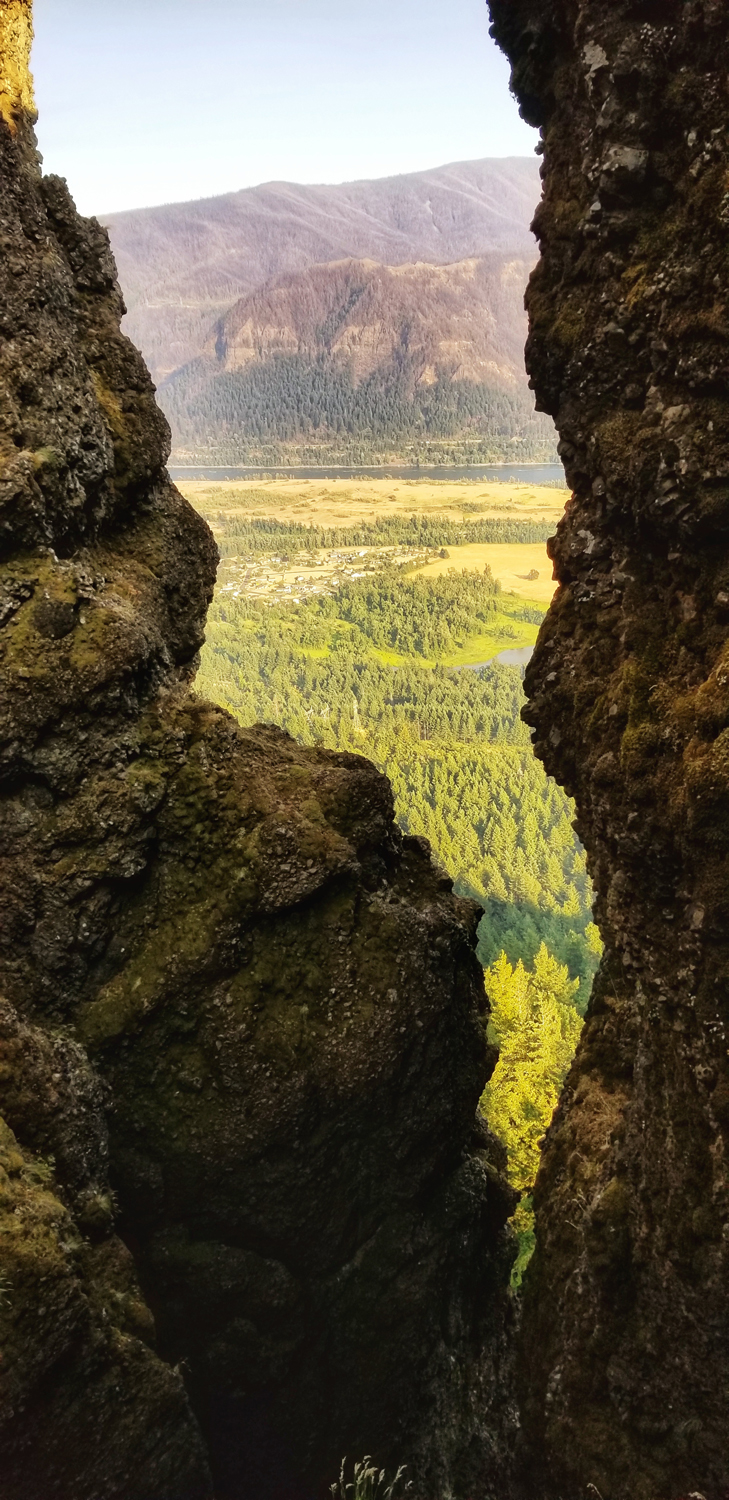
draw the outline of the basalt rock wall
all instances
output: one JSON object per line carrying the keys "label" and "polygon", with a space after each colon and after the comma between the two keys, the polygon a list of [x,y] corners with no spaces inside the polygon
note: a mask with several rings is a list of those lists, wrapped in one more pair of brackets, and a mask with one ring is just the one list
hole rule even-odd
{"label": "basalt rock wall", "polygon": [[531,1492],[621,1500],[672,1500],[691,1491],[718,1500],[729,1488],[729,1055],[729,431],[728,88],[729,14],[723,0],[490,0],[495,35],[512,60],[513,84],[526,118],[542,130],[544,197],[535,222],[543,256],[530,284],[528,365],[539,405],[555,417],[572,497],[552,549],[559,586],[526,678],[538,755],[577,801],[579,833],[587,848],[606,950],[581,1045],[546,1145],[536,1193],[538,1250],[527,1277],[520,1392],[532,1467]]}
{"label": "basalt rock wall", "polygon": [[0,992],[0,1489],[4,1500],[261,1500],[322,1494],[346,1453],[409,1464],[421,1497],[488,1485],[501,1458],[492,1406],[510,1248],[504,1227],[511,1205],[497,1148],[475,1110],[490,1065],[474,939],[476,909],[455,897],[421,842],[398,834],[389,784],[362,758],[300,748],[275,729],[247,730],[190,691],[218,560],[210,532],[167,479],[168,431],[141,358],[119,330],[123,307],[105,232],[77,215],[62,180],[41,177],[33,135],[28,0],[0,0],[0,821],[2,825]]}

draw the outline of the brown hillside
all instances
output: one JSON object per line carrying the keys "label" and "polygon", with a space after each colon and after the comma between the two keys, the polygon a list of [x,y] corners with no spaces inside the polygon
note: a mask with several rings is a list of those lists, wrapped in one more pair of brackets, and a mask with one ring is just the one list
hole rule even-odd
{"label": "brown hillside", "polygon": [[446,264],[495,252],[509,252],[529,261],[534,250],[529,225],[539,193],[538,163],[529,157],[461,163],[398,177],[330,186],[272,183],[211,199],[113,215],[107,222],[129,312],[124,328],[140,346],[156,381],[198,355],[214,322],[241,298],[280,275],[354,256],[393,266],[416,262]]}
{"label": "brown hillside", "polygon": [[522,292],[532,265],[524,257],[492,255],[443,266],[420,264],[393,267],[352,259],[289,275],[239,301],[219,322],[204,351],[222,370],[236,371],[277,354],[330,354],[348,359],[355,382],[406,357],[415,365],[418,382],[433,383],[439,371],[449,376],[514,389],[524,384],[523,349],[527,331]]}

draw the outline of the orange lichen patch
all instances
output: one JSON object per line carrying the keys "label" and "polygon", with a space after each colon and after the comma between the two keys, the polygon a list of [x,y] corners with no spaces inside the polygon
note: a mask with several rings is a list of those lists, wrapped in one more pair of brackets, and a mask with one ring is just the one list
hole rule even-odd
{"label": "orange lichen patch", "polygon": [[0,111],[13,132],[16,128],[18,115],[23,111],[35,118],[35,109],[32,76],[30,70],[30,54],[33,37],[32,10],[32,0],[0,0]]}

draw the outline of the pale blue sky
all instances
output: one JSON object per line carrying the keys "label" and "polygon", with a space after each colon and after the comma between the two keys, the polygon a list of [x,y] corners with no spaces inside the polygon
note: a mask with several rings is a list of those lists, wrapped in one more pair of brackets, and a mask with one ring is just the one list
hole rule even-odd
{"label": "pale blue sky", "polygon": [[35,0],[36,39],[33,60],[40,117],[38,132],[47,170],[66,176],[82,212],[97,213],[211,195],[274,179],[332,182],[418,170],[458,160],[531,153],[537,137],[521,120],[508,91],[508,67],[489,37],[485,0]]}

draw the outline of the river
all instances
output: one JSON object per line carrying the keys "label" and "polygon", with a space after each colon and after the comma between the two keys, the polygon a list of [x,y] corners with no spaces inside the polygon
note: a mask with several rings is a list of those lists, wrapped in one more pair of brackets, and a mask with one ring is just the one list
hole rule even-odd
{"label": "river", "polygon": [[172,480],[300,479],[318,479],[323,480],[369,478],[378,478],[406,480],[437,480],[455,482],[461,480],[518,482],[539,485],[565,485],[565,477],[562,465],[511,465],[505,464],[448,468],[444,466],[418,467],[410,466],[290,468],[284,467],[234,467],[170,466],[169,472]]}
{"label": "river", "polygon": [[454,669],[459,671],[466,670],[481,672],[486,668],[495,664],[510,666],[518,668],[523,672],[533,655],[534,646],[514,648],[508,648],[502,651],[495,656],[484,661],[465,665]]}

